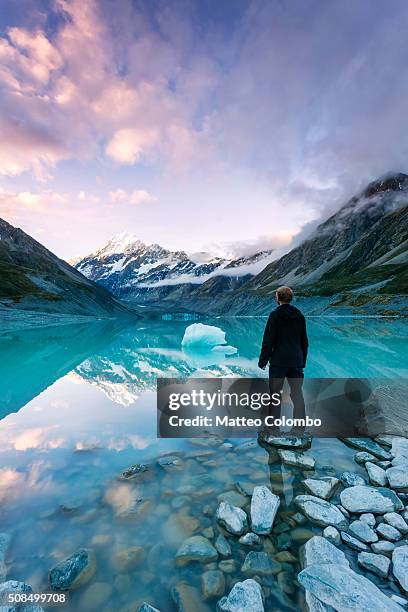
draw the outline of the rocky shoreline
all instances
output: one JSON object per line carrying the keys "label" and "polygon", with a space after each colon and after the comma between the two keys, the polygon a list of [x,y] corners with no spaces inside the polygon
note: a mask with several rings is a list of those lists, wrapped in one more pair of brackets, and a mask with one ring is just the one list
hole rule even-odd
{"label": "rocky shoreline", "polygon": [[[170,612],[161,606],[155,594],[157,580],[168,585],[171,608],[180,612],[216,612],[310,611],[353,610],[359,612],[408,610],[408,438],[380,435],[374,439],[346,438],[341,441],[355,451],[354,461],[365,470],[365,476],[351,470],[338,473],[332,467],[319,464],[311,453],[312,440],[307,437],[266,437],[237,443],[211,438],[195,441],[195,450],[159,456],[154,464],[134,464],[117,477],[117,484],[139,493],[145,483],[153,483],[172,509],[169,516],[165,507],[159,508],[170,536],[185,533],[175,546],[172,566],[161,566],[161,546],[131,545],[117,552],[114,558],[116,576],[111,585],[98,579],[96,547],[109,542],[109,536],[96,536],[89,547],[78,549],[49,569],[48,588],[56,592],[73,591],[80,593],[80,609],[129,612]],[[103,502],[114,507],[113,520],[129,524],[129,530],[152,520],[152,500],[139,494],[125,507],[117,507],[108,489]],[[0,593],[7,591],[30,593],[31,587],[23,582],[8,579],[7,564],[11,540],[9,534],[0,534]],[[125,605],[115,602],[119,589],[124,596],[130,576],[146,583],[146,597]],[[221,493],[213,488],[211,469],[215,469],[235,462],[236,482],[226,481]],[[260,459],[269,470],[269,482],[265,484],[265,473],[256,469]],[[175,474],[185,477],[176,489],[171,490],[171,479]],[[41,607],[34,604],[23,608],[28,612],[41,612]],[[287,499],[287,481],[290,477],[293,499]],[[66,515],[75,517],[75,508],[63,508]],[[260,445],[266,457],[253,458]],[[162,476],[163,486],[156,483],[157,469]],[[20,608],[5,606],[3,611],[12,612]],[[172,577],[159,576],[162,571],[170,572]],[[90,518],[77,516],[76,521]]]}

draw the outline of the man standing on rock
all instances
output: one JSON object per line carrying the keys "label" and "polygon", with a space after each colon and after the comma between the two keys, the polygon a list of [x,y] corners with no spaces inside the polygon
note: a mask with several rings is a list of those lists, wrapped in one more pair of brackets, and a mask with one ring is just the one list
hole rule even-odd
{"label": "man standing on rock", "polygon": [[[304,375],[303,370],[306,364],[308,349],[308,341],[305,318],[299,309],[291,305],[293,290],[285,285],[276,290],[276,299],[278,306],[269,316],[265,329],[258,366],[264,370],[269,361],[269,386],[271,396],[277,393],[281,394],[284,381],[287,377],[290,389],[290,393],[294,408],[293,419],[305,419],[305,406],[302,388]],[[271,405],[271,414],[275,419],[280,417],[281,407]],[[294,428],[293,433],[304,433],[304,426]]]}

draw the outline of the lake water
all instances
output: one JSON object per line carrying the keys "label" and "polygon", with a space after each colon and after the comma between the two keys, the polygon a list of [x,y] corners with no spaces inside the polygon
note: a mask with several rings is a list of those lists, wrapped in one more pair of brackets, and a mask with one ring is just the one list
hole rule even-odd
{"label": "lake water", "polygon": [[[135,612],[144,599],[163,612],[177,610],[170,594],[172,587],[186,582],[194,588],[184,593],[188,612],[215,610],[216,600],[201,601],[200,576],[204,569],[198,564],[176,567],[174,554],[185,537],[204,532],[211,540],[218,495],[233,490],[237,493],[236,483],[266,484],[281,496],[281,508],[293,513],[292,498],[303,491],[300,472],[284,467],[257,444],[241,446],[244,440],[229,440],[226,447],[220,440],[156,440],[156,377],[161,376],[260,376],[257,361],[265,318],[241,318],[204,321],[225,330],[228,344],[238,349],[235,355],[184,352],[180,344],[189,321],[143,321],[124,329],[111,322],[18,332],[0,332],[0,530],[13,536],[7,559],[8,577],[28,582],[35,590],[46,591],[49,569],[81,547],[93,549],[98,563],[95,574],[86,585],[72,592],[67,610]],[[305,375],[309,377],[408,377],[408,335],[405,321],[396,319],[309,318],[310,356]],[[294,578],[299,566],[294,561],[284,563],[279,576],[265,578],[266,610],[298,610],[299,594]],[[353,461],[353,451],[337,440],[314,439],[311,451],[316,460],[316,474],[339,473],[347,469],[363,474],[363,469]],[[292,530],[288,537],[272,537],[270,553],[287,550],[297,558],[298,547],[318,529],[307,524]],[[243,578],[240,570],[246,551],[232,537],[233,561],[224,565],[227,593],[235,580]],[[126,468],[141,461],[150,467],[144,477],[128,482],[117,478]],[[157,457],[170,452],[180,457],[177,465],[164,468],[157,464]],[[123,550],[137,546],[133,562],[124,560]]]}

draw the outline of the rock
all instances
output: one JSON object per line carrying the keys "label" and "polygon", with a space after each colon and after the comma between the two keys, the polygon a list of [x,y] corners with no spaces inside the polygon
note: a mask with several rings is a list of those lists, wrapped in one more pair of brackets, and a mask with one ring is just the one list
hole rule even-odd
{"label": "rock", "polygon": [[393,457],[399,456],[403,456],[408,458],[408,439],[403,437],[395,437],[392,442],[392,444],[391,453]]}
{"label": "rock", "polygon": [[6,533],[0,533],[0,582],[3,582],[5,580],[7,573],[5,561],[11,539],[10,535]]}
{"label": "rock", "polygon": [[368,438],[339,438],[348,445],[361,451],[369,453],[381,460],[387,460],[391,459],[391,454],[380,446],[377,442]]}
{"label": "rock", "polygon": [[78,588],[88,582],[94,574],[96,569],[96,559],[92,550],[85,549],[81,549],[56,565],[49,573],[49,581],[52,588],[58,590],[69,590]]}
{"label": "rock", "polygon": [[193,536],[184,540],[184,541],[176,552],[176,564],[180,566],[185,565],[191,562],[196,561],[203,563],[208,563],[218,559],[218,555],[217,551],[208,539],[202,536]]}
{"label": "rock", "polygon": [[112,585],[105,582],[94,582],[88,587],[86,589],[80,599],[80,605],[82,609],[91,612],[99,612],[111,596],[113,589]]}
{"label": "rock", "polygon": [[408,457],[404,456],[397,456],[392,459],[391,464],[393,466],[407,467],[408,465]]}
{"label": "rock", "polygon": [[329,502],[317,497],[309,495],[297,495],[294,500],[295,504],[298,506],[311,522],[324,527],[331,525],[340,528],[346,528],[348,524],[347,520],[337,507]]}
{"label": "rock", "polygon": [[371,512],[381,514],[403,509],[402,503],[394,492],[386,488],[377,488],[366,485],[357,485],[355,486],[346,488],[340,494],[341,503],[347,510],[353,513],[362,513]]}
{"label": "rock", "polygon": [[388,479],[386,473],[386,471],[377,465],[369,461],[365,463],[365,467],[368,473],[369,479],[372,484],[376,486],[386,486],[388,483]]}
{"label": "rock", "polygon": [[250,496],[252,496],[255,486],[253,483],[244,481],[236,481],[235,485],[239,493],[243,495]]}
{"label": "rock", "polygon": [[379,554],[375,554],[367,552],[360,552],[358,555],[358,564],[362,567],[370,571],[383,578],[387,578],[390,565],[390,559],[383,555]]}
{"label": "rock", "polygon": [[203,601],[199,590],[192,586],[184,582],[179,582],[171,588],[171,595],[178,611],[179,612],[209,612],[209,608]]}
{"label": "rock", "polygon": [[117,552],[114,558],[115,560],[115,566],[119,572],[125,573],[141,564],[144,558],[144,548],[140,546],[135,546],[125,549],[121,550]]}
{"label": "rock", "polygon": [[256,534],[250,532],[240,537],[238,541],[241,545],[252,546],[256,546],[260,544],[261,542],[261,538]]}
{"label": "rock", "polygon": [[233,559],[229,559],[227,560],[223,560],[219,562],[218,566],[219,568],[222,572],[227,574],[231,574],[236,572],[236,564],[234,560]]}
{"label": "rock", "polygon": [[366,523],[363,521],[357,520],[352,522],[349,526],[349,533],[356,537],[363,542],[368,543],[378,542],[378,536],[374,530]]}
{"label": "rock", "polygon": [[343,484],[348,487],[353,486],[360,485],[364,485],[367,483],[366,482],[363,477],[353,472],[347,471],[346,471],[341,474],[340,479]]}
{"label": "rock", "polygon": [[389,467],[393,466],[392,465],[391,461],[379,461],[378,460],[377,465],[385,470],[386,469]]}
{"label": "rock", "polygon": [[251,523],[252,529],[256,534],[263,535],[271,534],[272,527],[280,504],[280,497],[274,494],[265,486],[256,486],[254,489],[251,501]]}
{"label": "rock", "polygon": [[220,556],[225,558],[231,556],[231,547],[224,535],[220,534],[219,534],[216,540],[214,545]]}
{"label": "rock", "polygon": [[297,524],[302,525],[306,523],[307,521],[306,517],[301,513],[299,512],[295,512],[297,513],[293,514],[292,518]]}
{"label": "rock", "polygon": [[260,585],[254,579],[248,579],[241,582],[236,582],[227,598],[223,599],[220,609],[223,612],[264,612],[264,606],[262,596],[262,590]]}
{"label": "rock", "polygon": [[241,569],[242,573],[251,576],[265,576],[277,574],[282,570],[282,565],[273,559],[265,552],[260,552],[250,551],[247,555]]}
{"label": "rock", "polygon": [[343,551],[335,546],[322,536],[314,536],[309,540],[308,540],[300,550],[300,559],[302,567],[307,567],[319,563],[332,563],[332,564],[349,566],[349,563]]}
{"label": "rock", "polygon": [[229,532],[235,535],[241,535],[248,527],[246,513],[241,509],[226,502],[221,502],[217,509],[216,514],[217,521]]}
{"label": "rock", "polygon": [[311,494],[324,499],[327,500],[332,496],[340,482],[339,479],[333,477],[327,476],[329,477],[323,477],[319,479],[310,479],[310,478],[303,480],[303,483],[308,490]]}
{"label": "rock", "polygon": [[408,604],[408,600],[398,595],[393,594],[393,595],[390,596],[390,599],[394,602],[403,607],[406,607]]}
{"label": "rock", "polygon": [[310,448],[312,440],[312,438],[308,436],[302,437],[297,437],[293,436],[281,437],[267,436],[263,438],[263,442],[271,446],[279,448],[288,449],[292,449],[302,450]]}
{"label": "rock", "polygon": [[278,453],[280,458],[283,463],[292,466],[305,469],[314,469],[315,464],[315,460],[313,457],[300,452],[294,452],[296,451],[278,449]]}
{"label": "rock", "polygon": [[402,516],[395,512],[393,512],[384,514],[384,521],[396,529],[398,529],[401,533],[406,534],[408,533],[408,525]]}
{"label": "rock", "polygon": [[224,595],[225,587],[225,580],[224,575],[221,571],[217,570],[210,570],[201,575],[201,584],[202,592],[204,600],[211,599],[217,597],[221,597]]}
{"label": "rock", "polygon": [[274,559],[280,563],[297,563],[297,559],[293,554],[288,551],[281,551],[274,555]]}
{"label": "rock", "polygon": [[4,601],[4,598],[7,593],[16,594],[28,594],[32,593],[32,587],[29,585],[23,582],[15,580],[9,580],[0,584],[0,611],[3,612],[44,612],[43,608],[36,604],[25,604],[9,605],[1,605]]}
{"label": "rock", "polygon": [[403,589],[408,593],[408,545],[405,545],[395,548],[392,554],[393,572],[394,575]]}
{"label": "rock", "polygon": [[309,529],[310,528],[302,527],[298,527],[294,529],[293,529],[290,534],[293,541],[300,544],[305,542],[314,536],[314,532]]}
{"label": "rock", "polygon": [[220,502],[224,501],[234,506],[241,508],[247,504],[247,497],[233,490],[231,490],[220,494],[217,497],[218,501]]}
{"label": "rock", "polygon": [[119,480],[129,480],[138,479],[142,478],[149,469],[147,465],[143,464],[135,464],[128,468],[119,476]]}
{"label": "rock", "polygon": [[390,525],[385,523],[380,523],[377,527],[376,529],[378,534],[379,534],[385,539],[392,542],[395,542],[401,539],[401,533],[396,529]]}
{"label": "rock", "polygon": [[141,606],[138,608],[137,612],[160,612],[158,609],[145,602],[143,602]]}
{"label": "rock", "polygon": [[354,460],[358,463],[363,465],[368,461],[374,462],[376,460],[375,456],[370,453],[369,453],[362,451],[361,452],[357,452],[354,456]]}
{"label": "rock", "polygon": [[374,514],[370,513],[363,513],[362,515],[361,513],[359,520],[364,522],[367,524],[371,527],[375,527],[376,523],[375,517]]}
{"label": "rock", "polygon": [[323,536],[330,542],[334,545],[338,546],[340,544],[341,540],[340,534],[338,530],[334,527],[333,526],[329,526],[325,528],[323,532]]}
{"label": "rock", "polygon": [[395,545],[392,543],[388,541],[379,541],[377,542],[372,544],[371,547],[374,553],[386,555],[391,555],[394,549],[395,549]]}
{"label": "rock", "polygon": [[404,489],[408,488],[408,470],[406,465],[404,466],[394,466],[386,470],[386,475],[388,479],[390,487],[394,489]]}
{"label": "rock", "polygon": [[345,517],[348,519],[350,518],[350,513],[340,504],[335,504]]}
{"label": "rock", "polygon": [[302,586],[324,604],[333,608],[338,611],[344,610],[348,612],[401,612],[401,608],[393,602],[377,587],[368,579],[343,565],[331,564],[314,564],[301,571],[298,575],[298,580]]}
{"label": "rock", "polygon": [[171,470],[179,469],[183,467],[184,462],[182,458],[176,455],[168,455],[166,456],[162,456],[157,459],[157,464],[164,469],[168,471],[173,471]]}
{"label": "rock", "polygon": [[343,531],[341,531],[341,540],[351,548],[358,551],[369,551],[369,547],[364,543],[358,539]]}

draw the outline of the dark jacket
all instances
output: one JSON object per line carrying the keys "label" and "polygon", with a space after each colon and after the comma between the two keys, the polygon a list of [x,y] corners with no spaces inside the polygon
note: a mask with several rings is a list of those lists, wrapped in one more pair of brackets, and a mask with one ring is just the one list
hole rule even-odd
{"label": "dark jacket", "polygon": [[269,316],[264,333],[261,351],[258,364],[261,368],[265,367],[268,362],[274,366],[304,368],[306,363],[308,348],[308,341],[305,318],[301,312],[295,307],[290,304],[282,304],[275,309]]}

